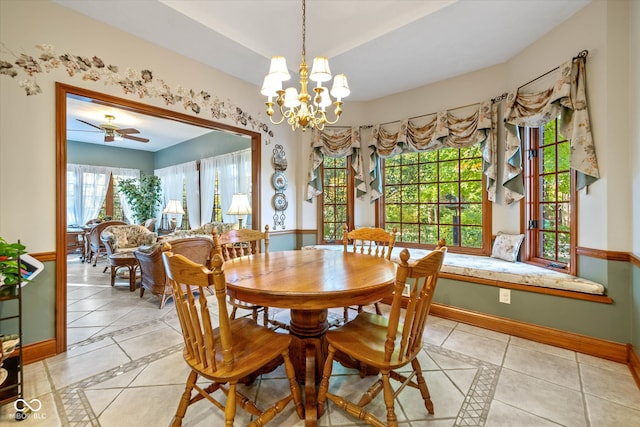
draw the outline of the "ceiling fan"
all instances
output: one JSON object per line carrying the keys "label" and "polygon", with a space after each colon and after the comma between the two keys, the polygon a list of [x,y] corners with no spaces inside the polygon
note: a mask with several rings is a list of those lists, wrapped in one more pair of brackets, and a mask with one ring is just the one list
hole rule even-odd
{"label": "ceiling fan", "polygon": [[102,132],[105,133],[104,142],[113,142],[118,137],[120,138],[133,140],[145,143],[149,142],[149,139],[130,135],[140,133],[136,128],[127,128],[121,129],[113,123],[115,116],[107,114],[105,117],[108,123],[96,125],[80,119],[76,120],[98,129]]}

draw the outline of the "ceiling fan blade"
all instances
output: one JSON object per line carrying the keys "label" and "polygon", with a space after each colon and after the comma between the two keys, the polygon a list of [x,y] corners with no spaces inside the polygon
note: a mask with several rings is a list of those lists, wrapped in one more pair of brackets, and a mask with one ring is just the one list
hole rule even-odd
{"label": "ceiling fan blade", "polygon": [[105,134],[104,142],[114,142],[114,136],[112,133],[111,135]]}
{"label": "ceiling fan blade", "polygon": [[140,133],[139,130],[138,130],[134,128],[126,128],[124,129],[116,129],[115,131],[120,134],[122,135],[127,134],[135,134]]}
{"label": "ceiling fan blade", "polygon": [[120,136],[124,139],[128,139],[133,140],[140,142],[146,143],[149,142],[149,139],[145,138],[137,137],[124,134],[123,134]]}
{"label": "ceiling fan blade", "polygon": [[99,126],[93,124],[83,120],[77,119],[75,120],[77,120],[88,125],[98,129],[102,131],[104,130]]}

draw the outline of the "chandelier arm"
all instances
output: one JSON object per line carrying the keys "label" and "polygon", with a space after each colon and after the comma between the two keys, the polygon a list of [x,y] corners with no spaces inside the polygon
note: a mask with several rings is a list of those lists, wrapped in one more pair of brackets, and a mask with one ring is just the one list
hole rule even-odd
{"label": "chandelier arm", "polygon": [[[306,61],[306,0],[302,0],[302,58],[299,70],[300,82],[300,92],[297,96],[298,100],[292,104],[289,100],[296,92],[295,88],[287,88],[287,105],[298,104],[285,110],[285,92],[282,88],[280,79],[275,85],[271,80],[280,78],[282,74],[289,76],[288,72],[280,70],[280,62],[275,59],[285,59],[280,57],[272,57],[272,65],[269,73],[265,79],[261,93],[268,96],[267,113],[271,122],[277,125],[286,120],[294,131],[301,127],[303,131],[309,128],[323,130],[326,124],[334,124],[338,122],[342,111],[341,106],[341,97],[349,96],[349,90],[346,79],[343,74],[336,76],[334,80],[334,89],[338,88],[334,109],[335,121],[328,120],[325,113],[326,101],[330,106],[331,100],[328,94],[328,89],[321,86],[322,82],[332,78],[328,68],[328,60],[323,57],[318,57],[318,70],[316,70],[315,60],[311,71],[315,74],[313,80],[319,84],[310,94],[308,89],[309,79],[309,71]],[[282,118],[278,121],[273,120],[274,105],[271,99],[277,93],[277,104]],[[323,97],[323,91],[327,91],[327,95]]]}

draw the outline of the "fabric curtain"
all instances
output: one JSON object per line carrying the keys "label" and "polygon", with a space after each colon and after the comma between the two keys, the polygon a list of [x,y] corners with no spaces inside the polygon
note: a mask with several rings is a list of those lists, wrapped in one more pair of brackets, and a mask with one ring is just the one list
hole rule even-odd
{"label": "fabric curtain", "polygon": [[83,225],[89,220],[97,217],[104,202],[111,173],[110,168],[99,166],[72,164],[67,164],[67,224],[72,224]]}
{"label": "fabric curtain", "polygon": [[[183,191],[186,191],[186,209],[188,216],[190,227],[200,224],[199,180],[196,162],[192,161],[156,170],[154,174],[161,178],[163,194],[163,206],[166,206],[169,200],[174,200],[183,201]],[[174,215],[178,224],[182,224],[182,215]]]}
{"label": "fabric curtain", "polygon": [[[222,214],[224,222],[232,223],[237,221],[236,215],[226,215],[228,208],[231,204],[233,194],[238,193],[247,193],[251,201],[251,149],[247,149],[215,157],[216,161],[219,179],[219,187],[220,201],[222,208]],[[251,215],[247,215],[245,223],[248,227],[252,222]]]}
{"label": "fabric curtain", "polygon": [[210,157],[200,160],[200,188],[201,220],[200,226],[212,221],[215,192],[215,179],[217,167],[216,157]]}
{"label": "fabric curtain", "polygon": [[580,190],[599,179],[599,173],[589,119],[585,87],[585,59],[580,56],[562,64],[552,75],[549,84],[544,89],[534,88],[541,85],[541,78],[535,81],[536,85],[527,85],[508,94],[504,115],[505,139],[505,153],[502,184],[505,189],[505,203],[510,204],[524,197],[522,147],[518,130],[519,126],[536,127],[543,126],[560,115],[560,130],[570,141],[570,167],[576,170],[578,178],[576,188]]}
{"label": "fabric curtain", "polygon": [[375,125],[372,130],[369,143],[370,150],[369,175],[369,181],[371,190],[370,197],[371,203],[382,196],[381,164],[380,159],[387,158],[406,152],[432,151],[447,147],[456,148],[463,148],[479,144],[483,155],[483,172],[486,177],[489,200],[495,202],[495,191],[497,178],[496,159],[497,129],[497,107],[489,100],[479,104],[469,116],[459,117],[450,111],[442,111],[425,117],[422,124],[409,120],[400,121],[397,130],[388,130],[380,125]]}
{"label": "fabric curtain", "polygon": [[[129,179],[134,178],[140,180],[140,170],[136,169],[118,168],[112,168],[111,171],[116,188],[119,179]],[[130,205],[127,200],[127,199],[123,193],[118,192],[119,198],[126,222],[133,223],[133,212]]]}
{"label": "fabric curtain", "polygon": [[356,197],[362,199],[366,193],[366,186],[363,168],[362,164],[361,143],[360,133],[358,128],[352,127],[353,128],[340,130],[328,129],[325,131],[313,130],[312,136],[310,161],[306,199],[309,202],[323,192],[323,184],[320,175],[320,167],[323,162],[324,156],[335,158],[345,157],[351,155],[351,163],[354,174],[356,193]]}

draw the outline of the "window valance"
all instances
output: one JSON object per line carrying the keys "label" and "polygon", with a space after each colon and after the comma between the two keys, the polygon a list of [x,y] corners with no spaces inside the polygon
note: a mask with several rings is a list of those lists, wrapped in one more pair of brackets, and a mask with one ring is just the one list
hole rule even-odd
{"label": "window valance", "polygon": [[358,128],[353,127],[346,129],[329,129],[322,131],[314,129],[312,135],[309,176],[308,181],[306,199],[309,202],[323,192],[323,184],[319,173],[319,169],[323,161],[324,156],[335,158],[345,157],[351,155],[351,165],[354,173],[356,193],[356,197],[361,198],[366,194],[366,186],[362,164],[361,143],[360,132]]}
{"label": "window valance", "polygon": [[585,88],[585,58],[579,56],[564,63],[554,72],[551,84],[542,90],[535,91],[522,87],[508,94],[504,113],[505,141],[505,150],[503,176],[503,185],[505,189],[505,203],[510,204],[524,197],[522,153],[522,146],[518,130],[518,126],[538,127],[542,126],[560,115],[560,132],[570,140],[570,167],[576,170],[578,177],[576,188],[581,189],[599,179],[599,173],[589,119]]}
{"label": "window valance", "polygon": [[408,119],[401,121],[397,131],[389,131],[380,125],[375,125],[372,130],[369,143],[370,153],[369,172],[369,182],[371,189],[371,203],[382,196],[382,184],[380,172],[380,159],[390,157],[407,152],[432,151],[447,147],[456,148],[464,148],[480,143],[483,156],[483,172],[487,178],[487,190],[489,194],[489,200],[495,201],[495,195],[497,176],[496,161],[497,131],[497,105],[489,100],[478,104],[477,109],[467,117],[459,117],[450,111],[442,111],[426,117],[432,117],[420,126],[413,121]]}

